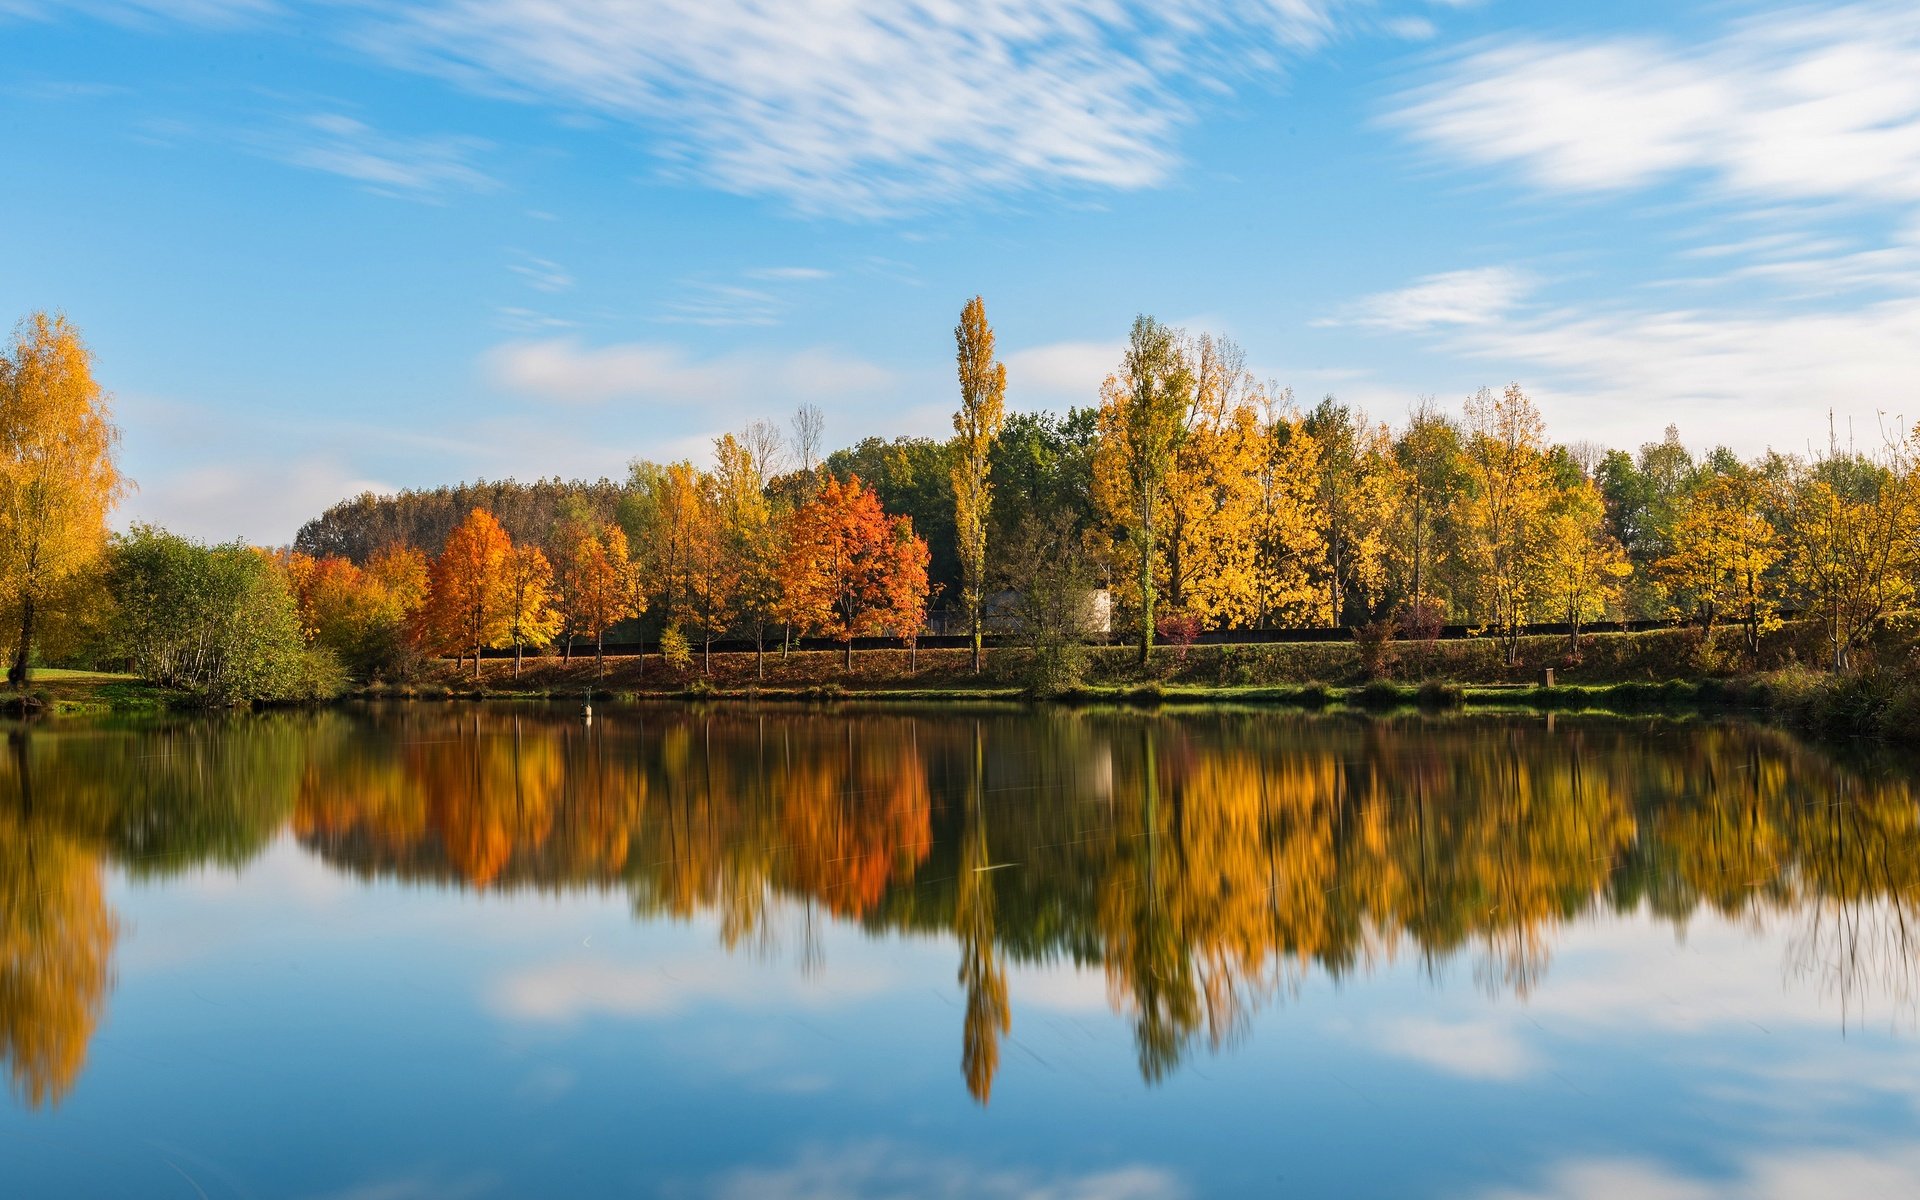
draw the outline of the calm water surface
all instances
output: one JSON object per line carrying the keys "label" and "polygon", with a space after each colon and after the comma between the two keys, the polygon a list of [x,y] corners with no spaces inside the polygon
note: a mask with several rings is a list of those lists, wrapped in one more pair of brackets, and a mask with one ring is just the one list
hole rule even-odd
{"label": "calm water surface", "polygon": [[1162,1198],[1223,1195],[1644,1196],[1909,1196],[1920,1192],[1920,1043],[1914,1036],[1920,939],[1920,793],[1900,762],[1826,752],[1749,725],[1519,718],[1382,719],[1281,715],[852,715],[624,710],[584,723],[570,710],[413,705],[361,711],[14,731],[0,762],[0,1182],[1,1196],[353,1197],[362,1200],[504,1196]]}

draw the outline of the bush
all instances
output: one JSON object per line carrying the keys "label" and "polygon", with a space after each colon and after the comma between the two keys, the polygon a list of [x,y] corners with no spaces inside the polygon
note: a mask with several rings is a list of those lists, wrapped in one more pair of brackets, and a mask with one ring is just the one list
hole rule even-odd
{"label": "bush", "polygon": [[1386,709],[1404,704],[1408,698],[1408,693],[1393,683],[1385,680],[1375,680],[1359,688],[1353,695],[1354,702],[1362,707],[1370,709]]}
{"label": "bush", "polygon": [[347,684],[343,667],[329,651],[307,646],[301,631],[295,600],[284,575],[265,554],[238,543],[209,547],[143,524],[114,540],[106,576],[115,607],[113,639],[136,673],[151,682],[183,690],[205,704],[221,706],[322,699],[338,694]]}
{"label": "bush", "polygon": [[1463,690],[1456,684],[1434,681],[1426,681],[1420,685],[1415,694],[1416,703],[1426,708],[1447,709],[1464,706],[1465,698]]}

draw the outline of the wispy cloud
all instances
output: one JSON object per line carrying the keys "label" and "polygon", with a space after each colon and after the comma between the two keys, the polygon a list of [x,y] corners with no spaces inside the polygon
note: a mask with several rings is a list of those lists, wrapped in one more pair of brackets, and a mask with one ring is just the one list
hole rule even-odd
{"label": "wispy cloud", "polygon": [[1710,41],[1685,46],[1658,39],[1617,37],[1584,41],[1513,40],[1481,48],[1446,64],[1429,84],[1401,98],[1388,122],[1447,157],[1478,164],[1511,166],[1535,187],[1554,192],[1613,192],[1695,175],[1725,192],[1768,200],[1913,203],[1920,200],[1920,8],[1884,1],[1824,10],[1797,10],[1750,18]]}
{"label": "wispy cloud", "polygon": [[353,117],[335,113],[313,114],[251,139],[262,153],[296,167],[337,175],[356,182],[377,193],[416,199],[435,199],[451,191],[489,190],[496,182],[474,165],[474,159],[490,146],[485,140],[462,136],[401,136],[384,133]]}
{"label": "wispy cloud", "polygon": [[689,284],[691,295],[669,303],[659,319],[667,323],[713,327],[770,326],[779,324],[784,307],[778,298],[767,291],[735,285],[708,283]]}
{"label": "wispy cloud", "polygon": [[523,253],[514,261],[508,263],[508,270],[517,275],[530,287],[545,293],[557,293],[567,291],[574,286],[575,280],[569,272],[558,263],[548,259]]}
{"label": "wispy cloud", "polygon": [[1334,36],[1349,0],[1164,0],[993,0],[965,6],[930,0],[876,6],[812,0],[769,6],[752,0],[427,0],[373,21],[360,40],[375,55],[488,92],[553,103],[637,124],[661,138],[663,157],[691,176],[734,192],[780,197],[816,214],[869,215],[987,194],[1059,187],[1136,188],[1162,183],[1177,163],[1177,133],[1195,115],[1191,95],[1274,78],[1286,57],[1315,50]]}
{"label": "wispy cloud", "polygon": [[246,24],[280,11],[280,5],[273,0],[0,0],[0,18],[15,17],[46,19],[78,13],[122,24],[138,26],[153,26],[169,22],[211,27],[225,27]]}
{"label": "wispy cloud", "polygon": [[805,398],[848,397],[874,393],[893,383],[893,374],[869,362],[818,348],[785,355],[739,352],[696,359],[680,347],[656,343],[625,343],[591,348],[575,337],[508,342],[489,351],[481,363],[486,380],[499,390],[556,403],[593,404],[625,399],[672,405],[695,405],[738,401],[775,394]]}
{"label": "wispy cloud", "polygon": [[832,277],[832,272],[818,268],[789,266],[760,268],[745,272],[747,278],[775,282],[807,282],[822,281]]}
{"label": "wispy cloud", "polygon": [[1486,267],[1426,276],[1403,288],[1366,296],[1348,306],[1341,314],[1313,322],[1319,326],[1354,325],[1396,331],[1428,330],[1437,326],[1470,326],[1490,324],[1514,308],[1534,286],[1530,275],[1508,267]]}

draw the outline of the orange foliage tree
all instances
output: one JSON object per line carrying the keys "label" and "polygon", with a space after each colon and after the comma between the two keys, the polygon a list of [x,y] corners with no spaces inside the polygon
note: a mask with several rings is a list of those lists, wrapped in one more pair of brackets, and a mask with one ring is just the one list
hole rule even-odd
{"label": "orange foliage tree", "polygon": [[888,517],[875,494],[855,476],[844,483],[829,479],[816,497],[795,512],[788,551],[780,575],[793,624],[845,643],[845,666],[851,670],[852,640],[857,636],[889,635],[906,637],[917,633],[925,617],[927,548],[906,517]]}
{"label": "orange foliage tree", "polygon": [[643,612],[646,604],[640,592],[626,534],[618,525],[580,522],[563,530],[560,548],[559,591],[561,614],[570,633],[594,637],[596,666],[604,667],[604,638],[608,627]]}
{"label": "orange foliage tree", "polygon": [[458,661],[470,649],[473,655],[475,677],[480,673],[479,655],[485,647],[505,644],[510,632],[508,561],[512,553],[511,541],[499,522],[482,509],[475,509],[452,532],[431,571],[430,599],[422,614],[421,629],[425,640],[437,650],[453,653]]}

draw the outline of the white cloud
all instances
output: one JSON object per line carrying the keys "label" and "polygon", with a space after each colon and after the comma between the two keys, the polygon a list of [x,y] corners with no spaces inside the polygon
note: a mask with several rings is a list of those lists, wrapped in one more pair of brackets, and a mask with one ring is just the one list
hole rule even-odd
{"label": "white cloud", "polygon": [[508,392],[560,403],[589,404],[621,399],[680,405],[699,405],[774,397],[839,398],[877,392],[894,382],[891,373],[871,363],[818,347],[787,355],[740,352],[695,360],[679,347],[655,343],[625,343],[593,348],[573,337],[508,342],[489,351],[482,360],[482,372],[493,386]]}
{"label": "white cloud", "polygon": [[822,281],[832,277],[832,272],[824,269],[807,267],[770,267],[746,271],[747,278],[776,282],[805,282]]}
{"label": "white cloud", "polygon": [[909,1197],[996,1200],[1175,1200],[1190,1193],[1176,1175],[1162,1168],[1138,1164],[1125,1164],[1087,1172],[1045,1172],[1030,1168],[985,1166],[925,1149],[880,1141],[840,1146],[806,1148],[790,1164],[739,1168],[722,1175],[707,1192],[718,1200],[854,1200],[858,1198]]}
{"label": "white cloud", "polygon": [[1827,312],[1555,311],[1472,329],[1454,339],[1458,350],[1498,366],[1500,372],[1547,377],[1543,395],[1556,437],[1593,437],[1630,445],[1677,413],[1745,454],[1763,450],[1804,451],[1810,443],[1824,443],[1829,409],[1869,447],[1880,444],[1880,417],[1920,418],[1911,399],[1889,382],[1920,376],[1920,298],[1906,298]]}
{"label": "white cloud", "polygon": [[1347,0],[1167,0],[993,0],[971,5],[925,0],[878,6],[814,0],[768,5],[752,0],[425,0],[369,25],[360,41],[370,52],[485,92],[570,106],[641,125],[663,138],[662,155],[693,176],[734,192],[785,197],[806,211],[867,215],[977,195],[1066,185],[1129,189],[1160,184],[1177,164],[1176,134],[1194,115],[1186,94],[1275,77],[1282,56],[1314,50],[1334,35]]}
{"label": "white cloud", "polygon": [[1083,406],[1097,402],[1102,381],[1119,367],[1126,345],[1122,342],[1072,341],[1047,344],[1013,352],[1005,356],[1009,393],[1028,407],[1043,398],[1055,398]]}
{"label": "white cloud", "polygon": [[290,541],[292,531],[340,499],[365,491],[386,492],[392,490],[388,484],[358,476],[331,455],[311,455],[276,460],[246,459],[184,465],[160,474],[144,474],[138,491],[123,505],[116,518],[124,523],[144,521],[166,525],[171,531],[217,543],[241,538],[258,545],[278,545]]}
{"label": "white cloud", "polygon": [[475,157],[489,147],[482,139],[457,136],[408,137],[385,134],[350,116],[323,112],[303,118],[278,131],[252,138],[262,153],[294,166],[332,174],[357,182],[378,193],[426,200],[456,190],[485,190],[494,186],[494,181],[472,164]]}
{"label": "white cloud", "polygon": [[1444,325],[1485,325],[1494,321],[1513,308],[1534,286],[1530,275],[1508,267],[1486,267],[1426,276],[1403,288],[1362,297],[1340,315],[1314,322],[1318,326],[1351,325],[1398,331],[1422,330]]}
{"label": "white cloud", "polygon": [[1515,41],[1477,50],[1446,65],[1430,84],[1404,97],[1388,121],[1445,154],[1477,164],[1513,166],[1535,186],[1554,191],[1593,192],[1642,187],[1686,173],[1700,173],[1729,193],[1783,200],[1920,202],[1920,10],[1908,3],[1867,3],[1826,11],[1803,10],[1751,18],[1712,43],[1683,47],[1638,37],[1582,42]]}

